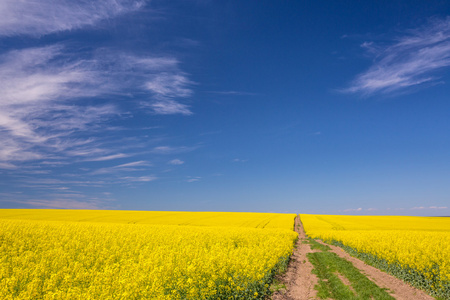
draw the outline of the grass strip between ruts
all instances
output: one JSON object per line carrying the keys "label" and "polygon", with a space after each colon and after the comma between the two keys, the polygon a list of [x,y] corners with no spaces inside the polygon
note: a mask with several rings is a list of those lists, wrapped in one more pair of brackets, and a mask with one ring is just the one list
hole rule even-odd
{"label": "grass strip between ruts", "polygon": [[[312,239],[308,239],[312,249],[316,249],[320,251],[307,254],[309,260],[314,266],[313,272],[318,276],[319,282],[316,288],[318,291],[318,297],[322,299],[381,299],[395,299],[387,293],[386,290],[379,287],[365,276],[348,261],[331,252],[329,252],[330,248],[317,242]],[[343,283],[338,274],[346,278],[350,283],[351,287]]]}

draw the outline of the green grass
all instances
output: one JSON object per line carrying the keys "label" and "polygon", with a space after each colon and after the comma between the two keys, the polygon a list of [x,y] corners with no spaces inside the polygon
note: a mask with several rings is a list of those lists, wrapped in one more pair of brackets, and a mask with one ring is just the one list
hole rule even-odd
{"label": "green grass", "polygon": [[273,293],[278,291],[279,292],[283,294],[286,293],[287,289],[286,285],[275,278],[270,286],[270,291]]}
{"label": "green grass", "polygon": [[324,245],[320,243],[319,243],[313,239],[309,238],[307,239],[309,239],[308,243],[309,243],[312,250],[319,249],[317,250],[323,251],[327,251],[332,249],[327,245]]}
{"label": "green grass", "polygon": [[[341,258],[334,253],[328,251],[330,248],[315,241],[310,239],[311,248],[320,250],[317,252],[307,254],[309,261],[314,265],[313,273],[318,276],[319,282],[315,287],[318,291],[318,298],[323,299],[380,299],[395,299],[387,293],[386,290],[379,287],[364,275],[360,273],[358,269],[353,266],[351,262]],[[350,282],[351,287],[343,283],[338,274],[344,277]]]}

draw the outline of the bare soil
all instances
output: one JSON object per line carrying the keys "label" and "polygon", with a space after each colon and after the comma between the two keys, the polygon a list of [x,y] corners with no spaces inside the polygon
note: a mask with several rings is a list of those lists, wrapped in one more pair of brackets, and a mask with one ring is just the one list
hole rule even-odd
{"label": "bare soil", "polygon": [[295,220],[295,230],[299,235],[297,243],[286,273],[276,279],[284,284],[286,288],[275,292],[272,297],[273,300],[299,300],[316,299],[317,291],[313,288],[318,282],[316,275],[311,272],[313,270],[313,266],[307,258],[307,254],[314,252],[311,248],[309,244],[303,243],[306,239],[306,236],[299,218],[298,216]]}
{"label": "bare soil", "polygon": [[[309,244],[303,242],[307,240],[302,224],[298,216],[295,220],[295,231],[300,235],[286,273],[276,278],[286,288],[281,288],[273,293],[272,300],[298,300],[317,299],[317,292],[314,288],[318,281],[317,276],[311,272],[313,268],[306,255],[316,251],[311,249]],[[366,264],[362,261],[351,256],[342,249],[338,247],[327,244],[337,255],[349,261],[366,276],[381,288],[386,288],[389,293],[396,299],[401,300],[430,300],[435,299],[424,292],[409,285],[397,278]],[[343,284],[350,285],[349,281],[343,279]]]}

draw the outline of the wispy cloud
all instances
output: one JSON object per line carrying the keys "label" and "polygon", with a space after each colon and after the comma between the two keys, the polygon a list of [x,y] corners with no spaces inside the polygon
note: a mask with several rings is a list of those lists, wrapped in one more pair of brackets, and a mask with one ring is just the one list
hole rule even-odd
{"label": "wispy cloud", "polygon": [[355,209],[347,209],[341,210],[344,212],[360,212],[364,210],[361,208],[357,208]]}
{"label": "wispy cloud", "polygon": [[240,163],[244,163],[248,161],[248,159],[242,159],[236,158],[231,161],[233,162]]}
{"label": "wispy cloud", "polygon": [[53,193],[51,190],[44,192],[40,191],[35,195],[31,196],[24,192],[0,193],[0,201],[2,204],[11,203],[19,204],[21,207],[40,208],[65,209],[97,209],[118,208],[111,193],[94,193],[91,195],[86,195],[80,192],[74,191],[64,187],[55,187]]}
{"label": "wispy cloud", "polygon": [[207,93],[215,94],[220,95],[238,96],[256,96],[260,94],[256,93],[242,91],[238,91],[231,90],[227,91],[207,91]]}
{"label": "wispy cloud", "polygon": [[184,146],[180,146],[176,147],[172,146],[158,146],[153,148],[152,153],[159,154],[170,154],[188,152],[197,149],[197,147],[193,146],[192,147]]}
{"label": "wispy cloud", "polygon": [[112,160],[116,159],[129,157],[131,155],[120,153],[116,154],[103,156],[87,159],[85,160],[88,161],[103,161]]}
{"label": "wispy cloud", "polygon": [[187,79],[187,77],[182,74],[175,74],[163,73],[154,76],[154,77],[149,79],[145,86],[149,90],[154,93],[155,97],[161,99],[171,98],[176,97],[187,97],[191,95],[192,91],[185,86],[193,83]]}
{"label": "wispy cloud", "polygon": [[170,161],[169,160],[168,164],[175,165],[179,165],[184,164],[184,161],[183,161],[179,159],[174,159]]}
{"label": "wispy cloud", "polygon": [[135,171],[141,171],[147,169],[145,168],[152,165],[147,161],[134,161],[136,162],[132,162],[104,168],[101,168],[92,172],[91,174],[94,175],[103,174],[107,174],[128,171],[126,172]]}
{"label": "wispy cloud", "polygon": [[124,180],[126,181],[139,182],[148,182],[153,181],[159,179],[155,176],[152,175],[148,176],[133,177],[129,176],[120,178]]}
{"label": "wispy cloud", "polygon": [[147,166],[152,165],[149,162],[145,161],[134,161],[136,162],[132,162],[119,165],[114,167],[115,168],[125,168],[130,167],[143,166]]}
{"label": "wispy cloud", "polygon": [[4,162],[0,162],[0,169],[17,169],[17,166],[13,164]]}
{"label": "wispy cloud", "polygon": [[94,187],[102,187],[107,183],[102,180],[84,180],[78,177],[76,180],[70,180],[59,176],[59,179],[54,178],[42,178],[34,177],[26,178],[26,177],[21,180],[20,186],[26,188],[41,188],[45,190],[52,189],[69,189],[69,187],[87,187],[85,186]]}
{"label": "wispy cloud", "polygon": [[201,180],[201,177],[195,176],[196,177],[189,176],[185,181],[189,183],[197,182]]}
{"label": "wispy cloud", "polygon": [[187,87],[194,83],[187,79],[187,75],[180,72],[176,73],[167,73],[163,72],[163,73],[155,75],[151,78],[149,78],[145,84],[146,89],[151,92],[156,101],[150,102],[141,102],[142,107],[152,109],[157,114],[176,114],[191,115],[192,113],[187,105],[174,100],[174,98],[185,98],[192,95],[192,90]]}
{"label": "wispy cloud", "polygon": [[62,31],[77,29],[86,26],[93,25],[102,20],[139,9],[143,6],[144,1],[126,0],[101,0],[81,1],[60,0],[56,1],[48,0],[42,0],[38,1],[30,0],[2,0],[0,7],[0,35],[10,36],[23,34],[37,36]]}
{"label": "wispy cloud", "polygon": [[340,210],[338,211],[343,212],[372,212],[379,211],[377,212],[388,211],[404,211],[402,212],[411,211],[431,211],[442,210],[446,210],[449,208],[445,206],[415,206],[417,207],[404,208],[406,207],[388,208],[366,208],[352,208]]}
{"label": "wispy cloud", "polygon": [[28,200],[23,203],[35,207],[53,209],[98,209],[102,207],[101,203],[93,202],[89,202],[73,200],[63,199],[52,200],[43,199],[39,199],[35,200]]}
{"label": "wispy cloud", "polygon": [[113,204],[114,199],[110,198],[94,197],[85,197],[84,195],[74,194],[48,194],[45,199],[40,199],[16,200],[15,202],[34,208],[35,207],[39,208],[56,209],[94,209],[117,208],[117,206]]}
{"label": "wispy cloud", "polygon": [[[5,0],[0,2],[0,40],[10,41],[12,37],[18,37],[17,42],[4,44],[10,47],[0,51],[0,172],[13,186],[23,192],[23,197],[16,202],[30,206],[54,208],[104,208],[105,203],[101,198],[83,196],[93,189],[105,189],[112,185],[120,184],[130,186],[155,180],[158,175],[147,175],[152,155],[179,153],[192,150],[194,147],[155,147],[162,139],[149,137],[149,133],[141,131],[160,127],[135,128],[129,130],[130,134],[123,134],[127,123],[121,121],[133,118],[140,118],[142,113],[148,113],[147,118],[157,115],[193,115],[187,99],[192,96],[194,83],[180,67],[180,61],[172,55],[150,55],[136,54],[134,50],[120,51],[115,48],[97,48],[96,44],[70,35],[70,44],[65,41],[67,32],[77,30],[108,30],[113,18],[124,14],[142,11],[148,0],[94,0],[90,1],[48,0]],[[181,160],[173,160],[172,164],[181,164]],[[59,33],[46,39],[42,36]],[[146,17],[152,12],[146,8]],[[52,40],[61,41],[52,44]]]}
{"label": "wispy cloud", "polygon": [[144,108],[150,108],[155,114],[168,115],[175,114],[192,115],[192,112],[190,110],[188,105],[180,103],[171,99],[163,99],[165,100],[161,100],[150,102],[141,102],[141,106]]}
{"label": "wispy cloud", "polygon": [[[163,57],[150,57],[144,58],[103,51],[95,53],[86,59],[75,58],[61,45],[50,46],[12,51],[0,57],[0,88],[2,92],[0,99],[0,136],[3,142],[0,146],[0,162],[9,163],[15,160],[22,161],[45,158],[50,151],[59,152],[77,146],[80,140],[69,137],[75,132],[97,129],[105,122],[120,116],[120,108],[113,104],[95,104],[87,105],[80,100],[107,95],[112,98],[123,97],[124,91],[132,89],[139,93],[147,91],[145,85],[161,72],[178,74],[177,60]],[[153,108],[153,112],[159,114],[190,114],[188,107],[169,97],[188,96],[190,90],[182,85],[184,81],[178,78],[174,86],[175,92],[159,91],[165,98],[152,98],[153,92],[149,92],[148,106]],[[169,81],[164,88],[170,90]],[[93,140],[84,140],[85,145]]]}
{"label": "wispy cloud", "polygon": [[413,210],[441,210],[448,209],[448,207],[442,206],[432,206],[424,207],[426,206],[421,206],[419,207],[414,207],[410,209]]}
{"label": "wispy cloud", "polygon": [[366,42],[361,45],[369,54],[374,57],[374,63],[368,70],[358,75],[348,88],[344,89],[343,92],[356,93],[360,93],[364,95],[371,95],[377,93],[389,93],[399,91],[403,91],[408,88],[425,84],[434,84],[438,83],[439,77],[437,72],[442,69],[450,66],[450,16],[445,19],[434,20],[422,27],[407,31],[401,36],[392,41],[386,45],[380,45],[370,42]]}

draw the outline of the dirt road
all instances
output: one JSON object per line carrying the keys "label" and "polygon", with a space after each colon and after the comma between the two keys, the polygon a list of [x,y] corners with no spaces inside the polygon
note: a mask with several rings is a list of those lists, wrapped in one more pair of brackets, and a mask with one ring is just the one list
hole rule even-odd
{"label": "dirt road", "polygon": [[358,259],[349,255],[342,248],[335,246],[326,244],[332,249],[331,251],[335,253],[339,256],[349,261],[363,274],[380,287],[385,288],[390,292],[391,296],[396,299],[403,300],[421,300],[436,299],[433,297],[428,295],[424,292],[407,284],[401,280],[378,269],[369,265]]}
{"label": "dirt road", "polygon": [[[311,272],[313,268],[312,264],[308,261],[307,254],[316,251],[311,249],[310,244],[304,243],[307,239],[300,220],[298,216],[295,220],[295,231],[300,235],[286,273],[276,279],[281,283],[278,286],[278,291],[275,291],[272,297],[273,300],[297,300],[317,299],[317,292],[314,288],[318,281],[317,276]],[[396,299],[403,300],[430,300],[434,298],[394,277],[366,264],[360,260],[351,256],[339,247],[329,245],[334,253],[343,258],[349,261],[363,274],[381,288],[386,288],[389,293]],[[351,284],[346,280],[342,280],[346,285]]]}
{"label": "dirt road", "polygon": [[307,258],[307,254],[313,252],[309,244],[303,243],[306,239],[306,236],[301,222],[298,216],[295,220],[295,231],[299,234],[299,238],[296,244],[295,249],[286,273],[277,279],[287,287],[274,293],[272,299],[277,300],[293,300],[298,299],[300,300],[315,299],[317,293],[314,287],[318,282],[317,276],[312,273],[313,267]]}

